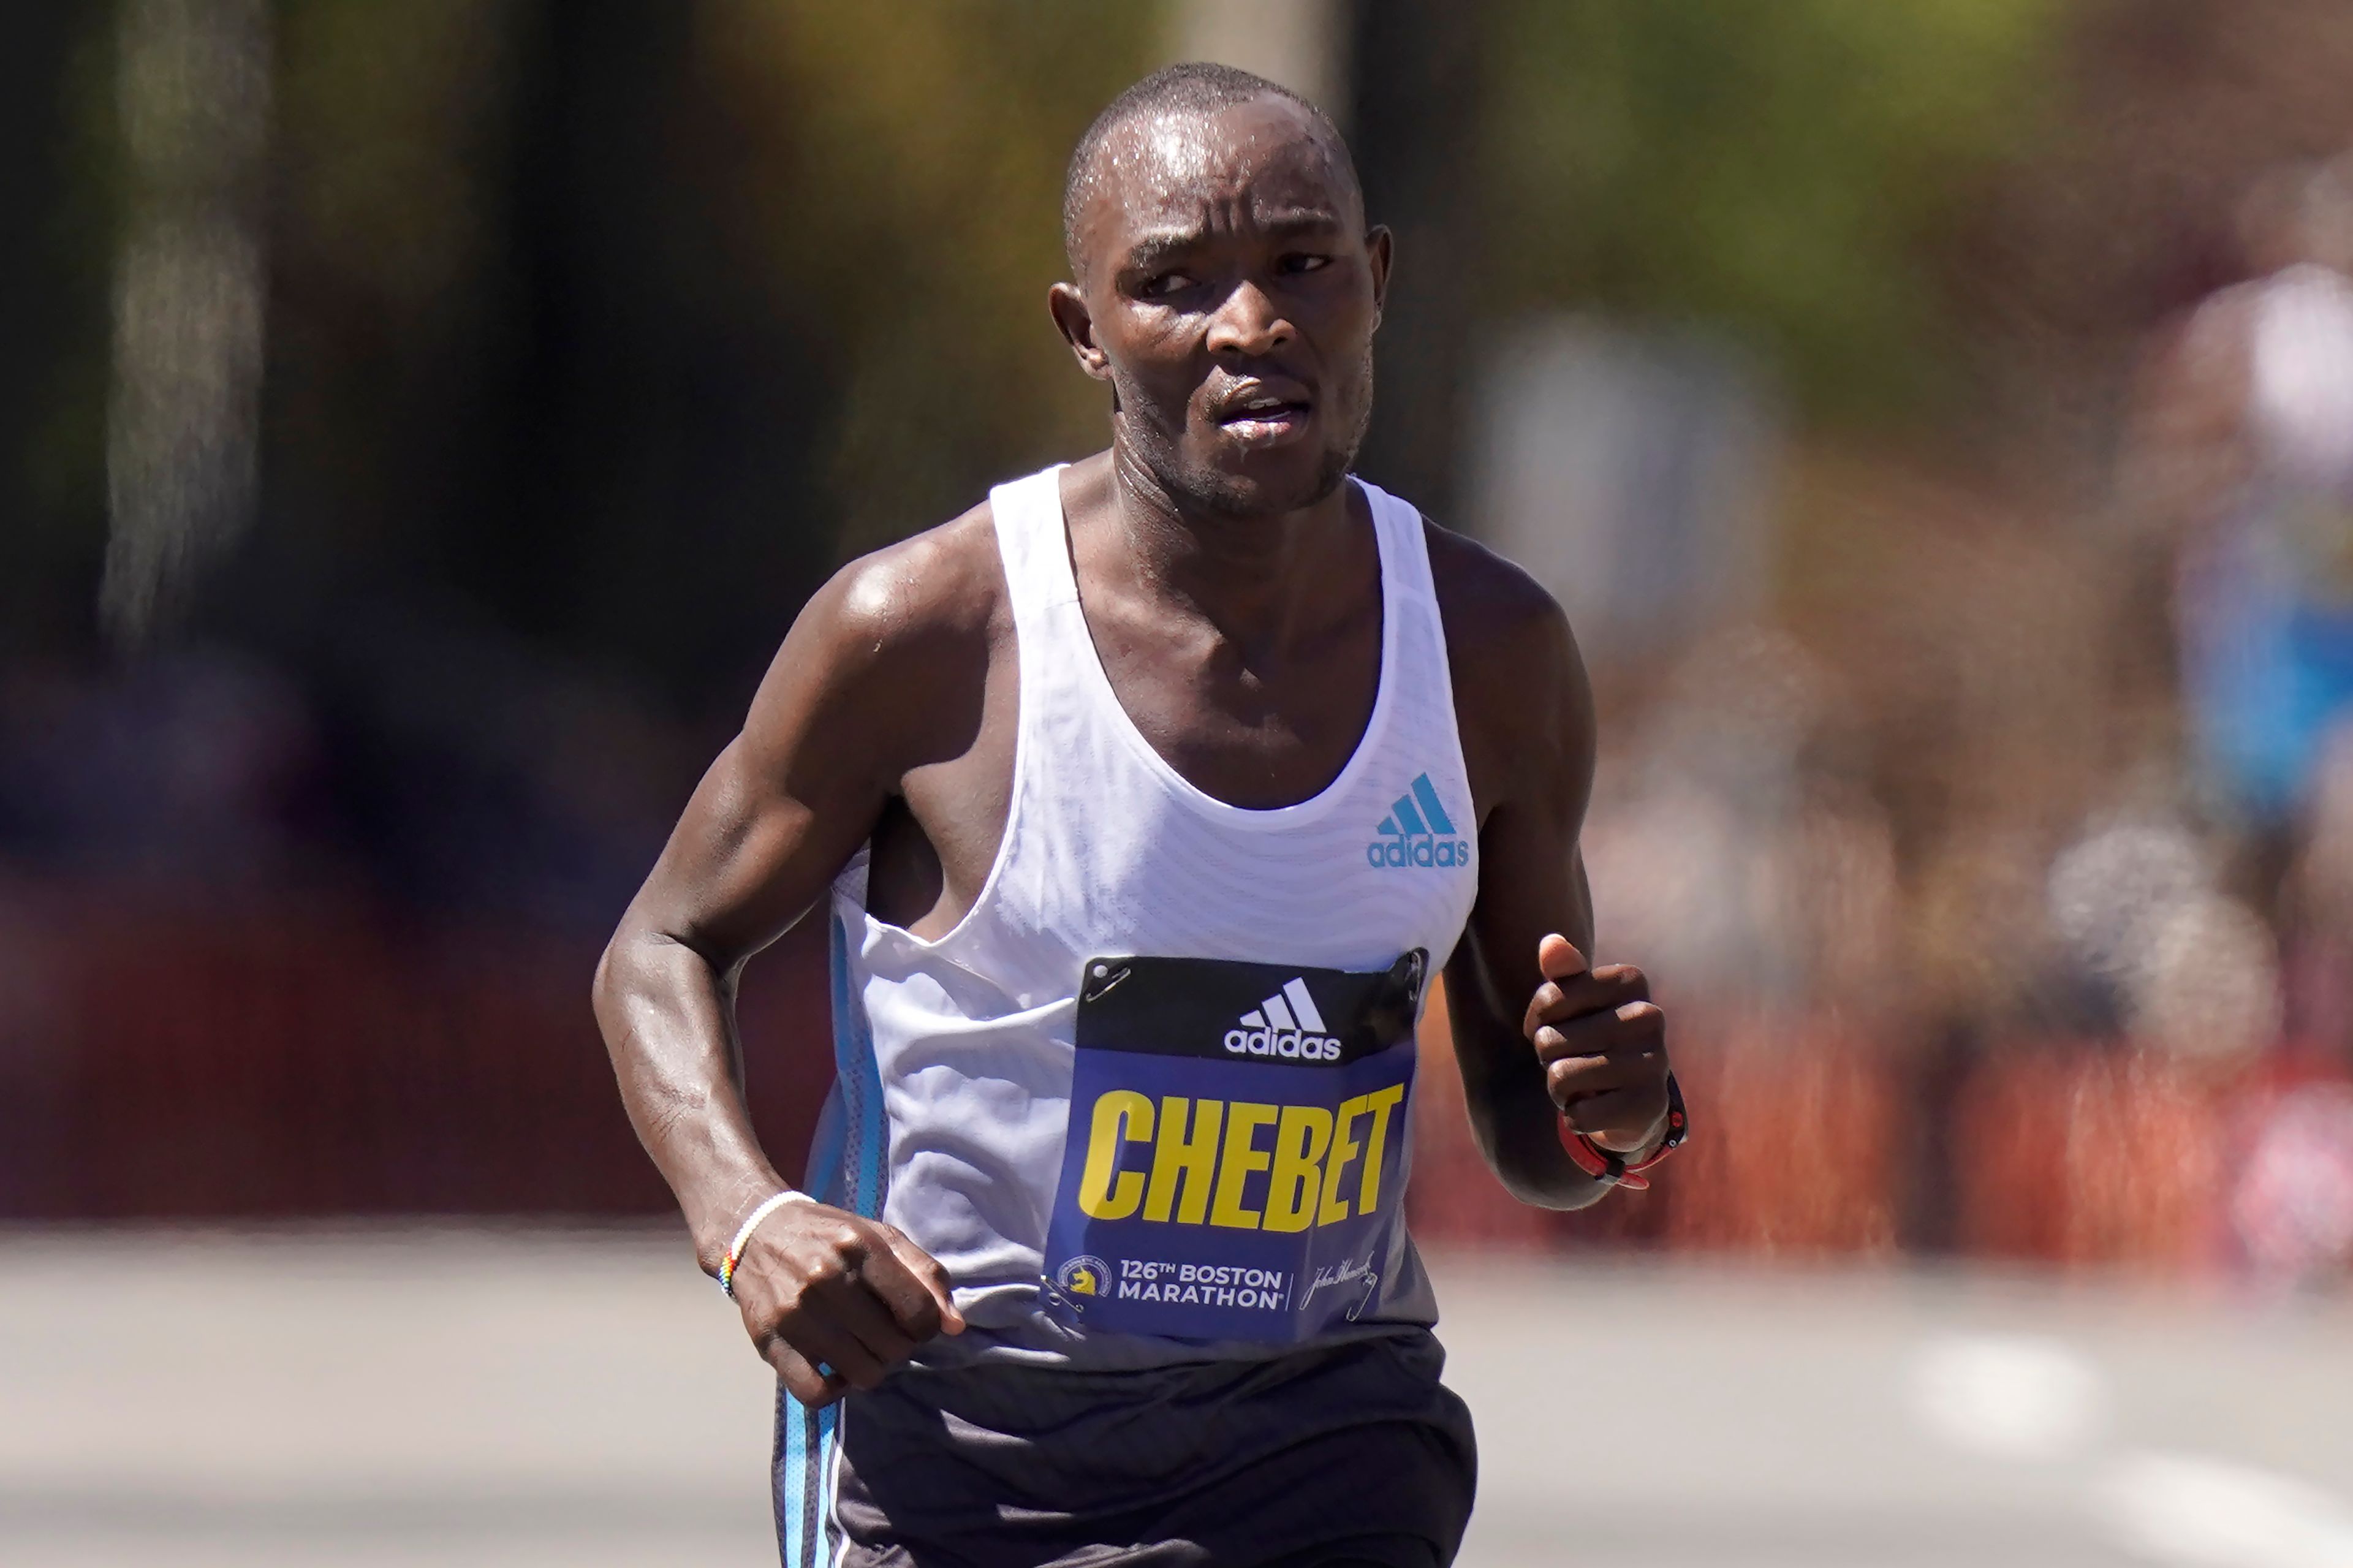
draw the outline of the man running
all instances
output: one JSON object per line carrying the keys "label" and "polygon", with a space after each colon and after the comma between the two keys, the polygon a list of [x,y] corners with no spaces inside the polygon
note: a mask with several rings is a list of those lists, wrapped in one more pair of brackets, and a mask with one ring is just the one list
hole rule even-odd
{"label": "man running", "polygon": [[[1589,691],[1561,612],[1524,574],[1348,474],[1371,408],[1371,351],[1392,258],[1334,126],[1296,95],[1239,70],[1193,64],[1158,72],[1111,103],[1073,153],[1063,213],[1072,275],[1050,307],[1081,368],[1111,389],[1110,450],[1001,487],[965,516],[849,565],[811,600],[608,947],[595,997],[632,1119],[781,1387],[774,1467],[785,1563],[1440,1564],[1452,1559],[1471,1507],[1474,1458],[1468,1413],[1441,1384],[1430,1288],[1402,1225],[1415,1017],[1440,965],[1475,1135],[1503,1183],[1530,1204],[1579,1207],[1681,1138],[1659,1013],[1636,969],[1586,966],[1593,923],[1577,843],[1596,745]],[[799,1194],[758,1148],[744,1111],[730,1007],[739,967],[829,893],[838,1079]]]}

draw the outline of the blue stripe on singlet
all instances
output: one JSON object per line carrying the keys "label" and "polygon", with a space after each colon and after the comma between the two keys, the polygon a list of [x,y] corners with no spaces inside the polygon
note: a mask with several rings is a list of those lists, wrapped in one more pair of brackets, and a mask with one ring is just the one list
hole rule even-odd
{"label": "blue stripe on singlet", "polygon": [[879,1217],[882,1207],[886,1144],[882,1090],[870,1028],[861,998],[852,994],[849,960],[849,934],[839,916],[833,921],[830,965],[836,1066],[835,1094],[839,1098],[844,1142],[840,1167],[844,1187],[841,1205],[865,1217]]}
{"label": "blue stripe on singlet", "polygon": [[776,1420],[775,1507],[782,1568],[803,1568],[806,1532],[803,1526],[803,1504],[807,1492],[807,1457],[805,1440],[805,1409],[779,1384]]}
{"label": "blue stripe on singlet", "polygon": [[810,1536],[808,1568],[834,1563],[841,1544],[832,1509],[834,1477],[840,1405],[838,1402],[814,1412],[813,1446],[817,1458],[807,1493],[807,1521]]}
{"label": "blue stripe on singlet", "polygon": [[[879,1070],[861,1000],[851,991],[846,926],[838,915],[831,923],[830,985],[836,1075],[812,1144],[808,1180],[823,1201],[869,1218],[880,1216],[884,1189],[885,1125]],[[833,1558],[839,1544],[830,1515],[832,1468],[839,1427],[839,1404],[812,1411],[779,1388],[776,1433],[776,1500],[782,1568],[818,1568]]]}

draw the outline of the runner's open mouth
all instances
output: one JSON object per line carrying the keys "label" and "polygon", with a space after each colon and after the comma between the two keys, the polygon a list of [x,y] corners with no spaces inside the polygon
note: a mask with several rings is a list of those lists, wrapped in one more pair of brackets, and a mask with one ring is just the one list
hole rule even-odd
{"label": "runner's open mouth", "polygon": [[1218,422],[1223,425],[1248,423],[1286,423],[1304,418],[1312,410],[1312,404],[1304,400],[1282,399],[1269,396],[1249,400],[1223,410],[1218,415]]}

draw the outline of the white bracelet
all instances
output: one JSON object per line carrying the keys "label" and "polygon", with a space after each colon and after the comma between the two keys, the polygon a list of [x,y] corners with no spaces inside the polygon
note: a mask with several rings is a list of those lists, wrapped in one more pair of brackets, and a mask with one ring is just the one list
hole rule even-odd
{"label": "white bracelet", "polygon": [[816,1201],[797,1189],[787,1187],[765,1200],[754,1208],[741,1225],[722,1261],[718,1279],[723,1292],[732,1300],[733,1296],[733,1279],[744,1249],[758,1226],[775,1211],[792,1200]]}

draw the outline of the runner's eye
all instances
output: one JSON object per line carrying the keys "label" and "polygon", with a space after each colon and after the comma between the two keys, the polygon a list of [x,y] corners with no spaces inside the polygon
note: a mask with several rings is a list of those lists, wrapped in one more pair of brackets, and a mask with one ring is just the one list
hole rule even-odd
{"label": "runner's eye", "polygon": [[1327,256],[1311,253],[1293,253],[1282,258],[1279,265],[1283,273],[1294,275],[1316,271],[1328,267],[1333,259]]}
{"label": "runner's eye", "polygon": [[1135,290],[1140,297],[1147,299],[1163,299],[1193,286],[1197,280],[1190,275],[1177,270],[1153,275]]}

